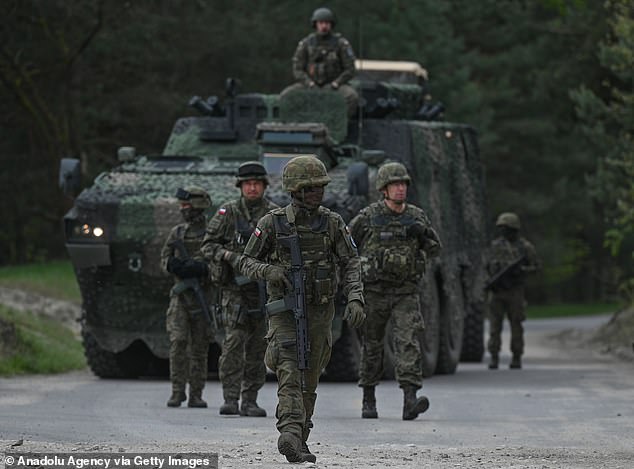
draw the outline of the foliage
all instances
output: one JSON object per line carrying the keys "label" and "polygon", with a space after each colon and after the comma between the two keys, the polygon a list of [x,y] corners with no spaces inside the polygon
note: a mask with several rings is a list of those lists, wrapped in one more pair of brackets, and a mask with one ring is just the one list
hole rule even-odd
{"label": "foliage", "polygon": [[526,314],[529,319],[536,319],[579,316],[588,315],[611,314],[618,310],[620,305],[617,303],[570,303],[568,304],[556,304],[534,305],[527,307]]}
{"label": "foliage", "polygon": [[72,266],[69,261],[52,261],[40,263],[0,267],[0,286],[18,288],[34,292],[49,297],[69,301],[80,302],[80,293]]}
{"label": "foliage", "polygon": [[610,31],[601,42],[597,54],[605,72],[602,94],[582,86],[570,93],[576,104],[576,112],[582,120],[581,128],[591,145],[596,156],[596,170],[590,180],[593,195],[604,209],[607,227],[605,234],[605,245],[618,262],[621,292],[630,303],[634,301],[634,10],[630,1],[618,0],[606,4],[611,12]]}
{"label": "foliage", "polygon": [[0,376],[33,373],[57,373],[84,368],[86,364],[81,343],[70,331],[55,321],[37,317],[28,313],[20,313],[0,305],[0,319],[14,325],[16,329],[17,345],[9,356],[0,356]]}
{"label": "foliage", "polygon": [[[0,233],[0,264],[58,256],[63,248],[58,221],[70,202],[60,197],[54,176],[59,156],[81,156],[85,183],[115,163],[116,147],[134,144],[140,153],[160,152],[175,118],[191,111],[185,105],[192,94],[223,96],[223,81],[230,76],[240,78],[242,91],[278,92],[292,80],[290,59],[298,40],[309,32],[309,18],[315,2],[282,0],[275,1],[221,0],[176,2],[165,0],[85,0],[6,0],[1,7],[3,54],[0,59],[0,84],[1,128],[10,137],[0,141],[0,153],[10,168],[0,174],[0,217],[5,228]],[[589,129],[577,126],[579,102],[575,93],[583,94],[595,116],[602,115],[590,96],[609,107],[618,100],[603,83],[610,68],[620,63],[627,74],[628,56],[615,49],[617,33],[615,15],[617,2],[607,3],[582,0],[527,0],[514,2],[455,0],[414,2],[383,0],[363,3],[334,0],[328,4],[338,16],[337,28],[348,37],[358,54],[366,58],[416,60],[430,72],[433,97],[446,103],[446,119],[470,123],[477,128],[486,165],[491,225],[498,212],[512,210],[520,214],[527,237],[533,241],[544,260],[544,275],[531,288],[532,301],[592,300],[613,294],[614,262],[603,245],[606,221],[612,229],[612,246],[630,242],[619,237],[628,223],[627,198],[620,197],[626,209],[618,226],[610,199],[588,191],[587,175],[596,171],[598,153],[582,138]],[[600,172],[615,174],[610,158],[603,158]],[[610,83],[613,88],[626,92],[627,77]],[[33,189],[17,198],[16,180]],[[32,82],[16,80],[14,64]],[[41,107],[26,106],[22,94]]]}

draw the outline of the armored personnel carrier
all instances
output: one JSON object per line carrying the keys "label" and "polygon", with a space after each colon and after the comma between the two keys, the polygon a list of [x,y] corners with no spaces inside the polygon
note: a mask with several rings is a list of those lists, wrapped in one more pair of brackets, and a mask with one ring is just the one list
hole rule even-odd
{"label": "armored personnel carrier", "polygon": [[[349,119],[343,99],[337,93],[325,91],[297,91],[286,95],[238,94],[235,80],[227,80],[227,95],[222,104],[217,97],[193,97],[189,104],[198,110],[198,115],[178,119],[161,155],[137,155],[132,146],[119,149],[120,165],[100,175],[76,197],[74,206],[64,217],[66,245],[76,273],[83,300],[82,334],[88,363],[96,375],[103,377],[130,377],[157,372],[156,364],[166,367],[168,344],[164,319],[171,279],[159,270],[159,251],[171,227],[181,220],[174,197],[177,188],[194,184],[208,189],[215,208],[238,195],[234,185],[236,170],[243,161],[259,159],[271,174],[267,196],[282,205],[290,199],[281,189],[280,171],[288,160],[302,154],[316,154],[326,165],[332,180],[323,203],[349,221],[360,209],[378,198],[373,182],[379,165],[388,160],[402,161],[411,173],[410,200],[425,209],[443,241],[443,253],[430,267],[420,289],[426,327],[420,338],[424,352],[424,375],[454,372],[460,360],[481,361],[483,353],[482,280],[480,273],[482,249],[485,242],[485,210],[483,169],[478,150],[476,131],[468,125],[437,121],[443,105],[432,105],[427,91],[427,72],[412,62],[358,61],[355,85],[361,97],[357,116]],[[359,358],[358,335],[341,320],[342,304],[333,324],[333,355],[324,377],[334,380],[356,380]],[[78,161],[63,160],[59,182],[68,193],[78,186]],[[392,374],[390,344],[386,345],[386,378]],[[210,366],[214,367],[220,348],[212,344]]]}

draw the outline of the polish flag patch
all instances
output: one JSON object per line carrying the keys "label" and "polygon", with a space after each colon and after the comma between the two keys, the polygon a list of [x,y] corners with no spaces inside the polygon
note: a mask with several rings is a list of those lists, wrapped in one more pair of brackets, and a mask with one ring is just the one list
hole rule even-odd
{"label": "polish flag patch", "polygon": [[260,237],[262,233],[262,231],[258,228],[256,227],[255,231],[254,229],[254,235],[259,238],[260,238]]}
{"label": "polish flag patch", "polygon": [[226,209],[225,207],[221,207],[218,211],[218,214],[223,215],[227,214],[226,213]]}

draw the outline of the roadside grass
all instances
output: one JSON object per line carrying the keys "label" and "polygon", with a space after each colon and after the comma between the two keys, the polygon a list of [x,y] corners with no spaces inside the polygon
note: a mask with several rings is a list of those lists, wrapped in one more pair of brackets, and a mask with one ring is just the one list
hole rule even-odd
{"label": "roadside grass", "polygon": [[71,263],[67,260],[58,260],[48,262],[9,266],[0,267],[0,286],[22,289],[36,293],[45,296],[61,300],[71,301],[76,303],[80,303],[80,294],[79,289]]}
{"label": "roadside grass", "polygon": [[39,317],[27,312],[19,312],[0,305],[0,317],[3,321],[15,325],[16,342],[14,347],[0,356],[0,376],[8,376],[21,374],[50,373],[59,373],[84,368],[86,364],[82,345],[69,329],[52,320]]}
{"label": "roadside grass", "polygon": [[528,306],[526,312],[528,318],[540,319],[547,318],[591,315],[604,314],[613,314],[621,308],[620,303],[570,303],[560,304],[538,305]]}

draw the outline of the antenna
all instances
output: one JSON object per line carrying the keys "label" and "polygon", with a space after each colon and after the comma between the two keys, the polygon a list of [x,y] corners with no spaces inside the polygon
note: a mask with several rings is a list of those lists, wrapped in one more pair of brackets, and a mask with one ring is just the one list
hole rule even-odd
{"label": "antenna", "polygon": [[[361,84],[359,88],[358,105],[358,132],[357,145],[360,150],[362,143],[363,121],[362,103],[363,97],[363,88]],[[359,70],[363,70],[363,43],[362,24],[362,20],[359,16],[358,25],[359,54]]]}

